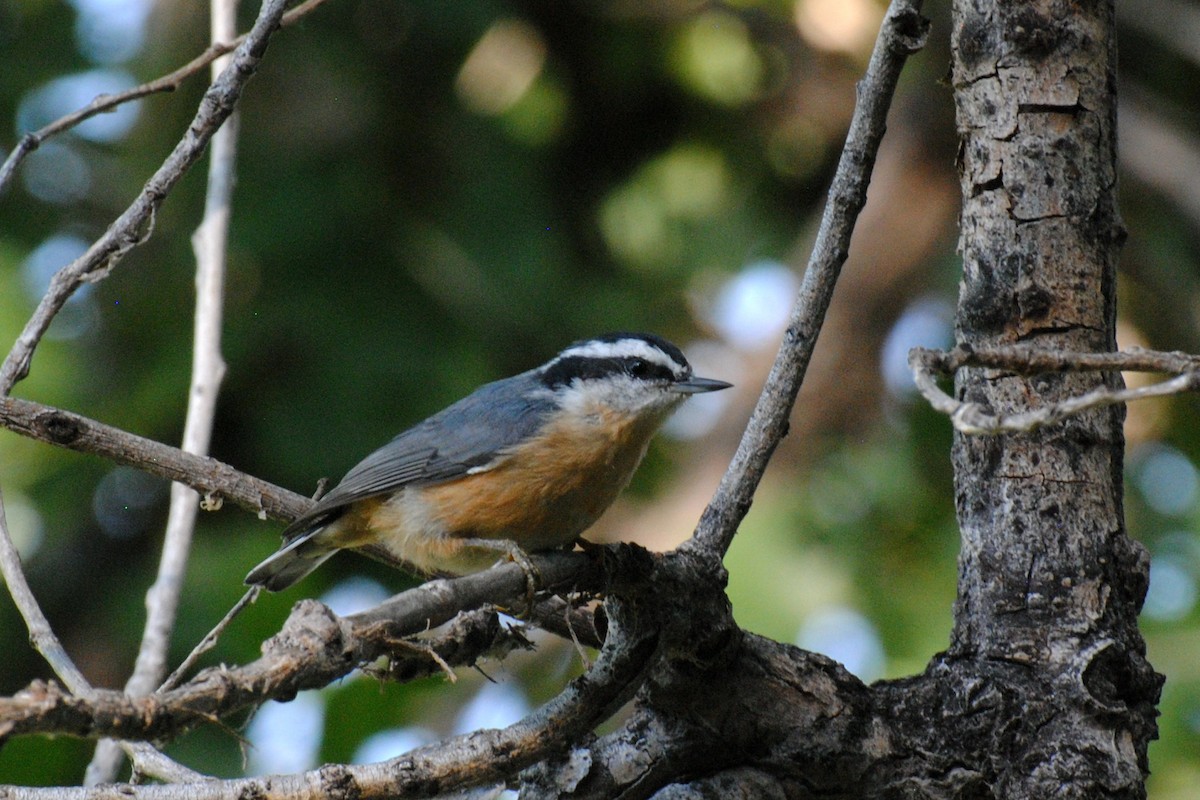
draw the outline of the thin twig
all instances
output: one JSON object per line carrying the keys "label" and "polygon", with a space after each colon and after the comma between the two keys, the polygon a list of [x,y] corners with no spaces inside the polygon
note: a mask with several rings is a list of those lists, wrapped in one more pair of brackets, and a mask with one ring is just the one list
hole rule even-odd
{"label": "thin twig", "polygon": [[428,659],[436,666],[450,683],[457,683],[458,677],[453,668],[436,650],[433,646],[420,640],[400,639],[394,642],[396,648],[416,654]]}
{"label": "thin twig", "polygon": [[[155,94],[175,91],[189,78],[201,72],[220,57],[233,51],[246,39],[246,33],[230,41],[212,43],[204,52],[174,71],[148,82],[118,93],[99,95],[87,105],[23,136],[0,167],[0,197],[4,194],[22,161],[48,139],[73,128],[91,117],[111,111],[124,104]],[[288,27],[329,0],[308,0],[281,16],[280,27]]]}
{"label": "thin twig", "polygon": [[573,608],[569,601],[564,606],[564,613],[563,617],[565,625],[570,635],[571,642],[580,658],[582,667],[585,672],[591,667],[591,662],[586,653],[572,624],[571,615]]}
{"label": "thin twig", "polygon": [[211,777],[191,769],[167,756],[153,746],[145,742],[123,742],[119,745],[133,763],[133,772],[130,783],[140,783],[145,778],[153,778],[169,783],[191,783],[212,779]]}
{"label": "thin twig", "polygon": [[112,270],[129,251],[146,240],[152,231],[155,215],[166,197],[182,177],[204,152],[211,137],[233,111],[248,80],[255,72],[272,33],[277,29],[287,0],[266,0],[254,25],[234,54],[231,64],[204,94],[197,112],[185,135],[146,184],[133,202],[86,252],[54,275],[48,289],[0,368],[0,396],[8,395],[14,385],[28,373],[34,351],[58,311],[83,283],[100,280]]}
{"label": "thin twig", "polygon": [[803,282],[779,351],[738,448],[694,534],[684,547],[723,556],[748,510],[772,453],[787,431],[788,420],[807,369],[841,269],[846,260],[854,224],[866,201],[867,188],[899,75],[908,56],[923,47],[929,24],[920,14],[922,0],[893,0],[884,18],[866,73],[858,86],[858,97],[850,126]]}
{"label": "thin twig", "polygon": [[[563,742],[574,741],[630,699],[644,677],[647,665],[659,645],[653,627],[641,625],[631,610],[624,625],[615,625],[593,669],[575,679],[556,697],[515,724],[499,730],[481,730],[414,750],[390,761],[366,765],[330,765],[305,774],[199,782],[186,786],[188,800],[231,800],[248,797],[283,797],[318,796],[314,787],[326,787],[321,796],[335,792],[365,797],[409,797],[436,788],[439,792],[503,782],[523,768],[560,750]],[[10,800],[88,800],[114,797],[111,787],[69,788],[5,787],[4,796]],[[178,786],[120,786],[120,797],[144,800],[179,800]],[[523,588],[524,577],[519,568],[507,571],[515,593]],[[38,686],[36,691],[49,702],[66,699],[54,696],[53,687]],[[140,699],[147,716],[156,710],[149,698]],[[139,709],[126,709],[133,724],[144,721],[134,713]],[[112,692],[114,702],[128,698]],[[272,638],[264,648],[278,641]]]}
{"label": "thin twig", "polygon": [[156,691],[160,693],[165,692],[177,687],[187,673],[191,670],[202,655],[213,648],[224,631],[241,611],[256,600],[261,591],[261,587],[255,586],[247,590],[242,597],[202,639],[189,654]]}
{"label": "thin twig", "polygon": [[[909,363],[917,388],[935,410],[948,416],[956,430],[969,435],[990,435],[1030,432],[1087,410],[1148,398],[1200,391],[1200,358],[1181,352],[1167,353],[1141,350],[1113,353],[1088,353],[1041,350],[1020,346],[981,349],[959,348],[947,353],[916,347],[909,353]],[[1115,371],[1178,372],[1177,376],[1161,382],[1136,388],[1115,389],[1103,386],[1056,403],[1014,414],[993,414],[977,403],[955,400],[937,385],[935,372],[946,374],[967,366],[996,369],[1023,374],[1074,371]]]}
{"label": "thin twig", "polygon": [[8,591],[26,624],[31,644],[43,656],[55,673],[74,694],[86,697],[92,694],[92,687],[69,656],[44,615],[26,580],[19,555],[8,531],[2,492],[0,492],[0,565]]}

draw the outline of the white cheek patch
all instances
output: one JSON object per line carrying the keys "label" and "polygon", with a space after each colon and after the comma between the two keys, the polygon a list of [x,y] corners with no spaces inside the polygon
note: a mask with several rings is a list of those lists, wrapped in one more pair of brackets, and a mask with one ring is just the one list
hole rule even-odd
{"label": "white cheek patch", "polygon": [[687,396],[663,390],[649,390],[640,382],[625,376],[615,376],[602,380],[576,380],[563,390],[558,399],[564,412],[599,422],[614,413],[636,417],[652,409],[668,410],[678,405]]}
{"label": "white cheek patch", "polygon": [[597,408],[623,408],[629,406],[640,396],[631,380],[618,376],[614,376],[603,381],[575,379],[560,395],[561,408],[572,413],[587,416],[597,413]]}

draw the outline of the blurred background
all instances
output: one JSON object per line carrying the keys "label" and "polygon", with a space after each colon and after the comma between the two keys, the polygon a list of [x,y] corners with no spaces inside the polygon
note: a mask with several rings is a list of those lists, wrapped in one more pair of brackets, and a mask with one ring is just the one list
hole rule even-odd
{"label": "blurred background", "polygon": [[[669,549],[688,535],[732,453],[773,354],[803,267],[883,5],[873,0],[444,3],[431,0],[335,0],[275,38],[242,103],[224,349],[228,364],[211,453],[236,467],[305,494],[325,475],[335,480],[369,450],[483,382],[535,366],[574,339],[613,329],[652,329],[682,344],[700,373],[736,382],[736,390],[693,401],[656,441],[632,488],[589,536]],[[948,76],[949,2],[927,2],[933,36],[902,77],[869,200],[791,427],[728,559],[734,615],[746,628],[834,656],[867,681],[916,673],[948,642],[958,542],[953,513],[948,424],[916,399],[904,361],[910,346],[949,344],[957,285],[955,140]],[[1122,0],[1120,9],[1122,209],[1130,234],[1121,265],[1121,344],[1200,352],[1200,37],[1200,2]],[[9,520],[37,596],[76,661],[95,685],[121,687],[131,670],[161,542],[168,486],[139,472],[0,432],[0,474]],[[205,176],[199,168],[167,199],[150,242],[132,253],[109,279],[78,294],[56,321],[16,395],[54,404],[163,442],[179,443],[189,378],[193,267],[189,238],[201,217]],[[330,761],[377,761],[449,733],[508,723],[555,693],[581,666],[571,646],[544,638],[537,653],[401,687],[360,676],[189,736],[167,752],[213,775],[293,771]],[[1190,797],[1200,779],[1200,472],[1200,404],[1188,397],[1137,405],[1129,411],[1126,506],[1129,528],[1152,552],[1152,584],[1142,621],[1153,664],[1167,676],[1149,794],[1155,800]],[[0,203],[0,349],[7,351],[55,271],[81,253],[132,198],[192,119],[206,76],[90,121],[36,150]],[[184,63],[207,46],[207,8],[168,0],[0,0],[0,156],[29,132],[93,98],[156,77]],[[230,506],[201,517],[172,656],[176,664],[241,594],[244,573],[276,547],[280,528]],[[346,554],[281,596],[265,596],[237,620],[205,663],[249,661],[302,596],[351,612],[413,583],[407,576]],[[26,736],[0,748],[0,783],[77,783],[91,744]],[[0,694],[49,676],[6,593],[0,601]]]}

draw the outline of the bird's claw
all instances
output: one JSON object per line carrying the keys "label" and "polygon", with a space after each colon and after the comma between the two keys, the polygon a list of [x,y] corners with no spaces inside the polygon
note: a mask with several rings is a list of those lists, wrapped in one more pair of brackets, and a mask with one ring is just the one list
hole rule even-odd
{"label": "bird's claw", "polygon": [[521,568],[524,574],[526,586],[526,605],[524,617],[532,613],[535,596],[542,583],[542,579],[540,573],[525,552],[514,544],[508,551],[509,558]]}

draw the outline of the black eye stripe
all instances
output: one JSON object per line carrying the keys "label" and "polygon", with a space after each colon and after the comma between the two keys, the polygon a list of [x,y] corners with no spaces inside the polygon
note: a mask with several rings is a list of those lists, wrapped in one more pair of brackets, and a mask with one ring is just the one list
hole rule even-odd
{"label": "black eye stripe", "polygon": [[673,372],[666,366],[653,363],[637,356],[619,359],[625,372],[635,377],[645,379],[656,379],[670,381],[675,379]]}
{"label": "black eye stripe", "polygon": [[564,357],[553,362],[542,372],[542,380],[549,388],[557,388],[569,384],[575,379],[593,379],[613,374],[613,360],[584,357]]}
{"label": "black eye stripe", "polygon": [[577,379],[585,380],[602,378],[620,374],[633,376],[640,379],[670,381],[675,380],[675,375],[668,367],[637,357],[605,358],[582,356],[569,356],[555,361],[543,370],[541,377],[544,384],[551,389],[566,385]]}

